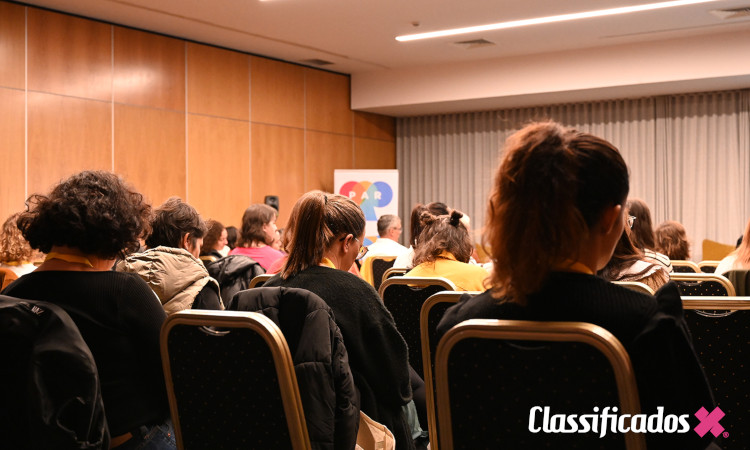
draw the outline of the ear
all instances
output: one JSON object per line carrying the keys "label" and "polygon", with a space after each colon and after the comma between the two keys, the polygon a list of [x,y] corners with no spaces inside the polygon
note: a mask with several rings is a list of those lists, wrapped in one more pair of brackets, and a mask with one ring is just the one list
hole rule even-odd
{"label": "ear", "polygon": [[185,233],[182,237],[181,241],[180,242],[180,247],[186,250],[191,251],[190,245],[189,245],[191,241],[189,233]]}
{"label": "ear", "polygon": [[349,247],[354,238],[353,234],[349,234],[344,238],[342,248],[344,252],[348,252],[349,251]]}
{"label": "ear", "polygon": [[611,207],[607,207],[602,214],[600,224],[602,231],[606,234],[611,233],[618,224],[618,220],[622,211],[622,205],[618,204]]}

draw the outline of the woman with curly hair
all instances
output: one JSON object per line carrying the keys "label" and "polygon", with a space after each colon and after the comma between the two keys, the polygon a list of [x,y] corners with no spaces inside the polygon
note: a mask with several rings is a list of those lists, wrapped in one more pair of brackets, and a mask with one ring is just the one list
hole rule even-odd
{"label": "woman with curly hair", "polygon": [[[607,329],[624,345],[632,362],[643,414],[655,414],[658,407],[672,414],[691,415],[702,407],[713,408],[711,390],[691,342],[678,289],[674,283],[668,283],[652,297],[611,283],[595,275],[610,259],[626,225],[625,204],[629,189],[629,171],[618,150],[604,139],[550,122],[529,124],[508,138],[494,180],[488,206],[485,239],[490,245],[493,265],[491,289],[477,296],[464,295],[458,303],[447,310],[438,326],[440,336],[462,321],[475,318],[587,322]],[[711,443],[695,434],[667,434],[649,433],[646,437],[649,448],[705,448]]]}
{"label": "woman with curly hair", "polygon": [[473,246],[466,227],[461,221],[463,214],[457,211],[453,211],[448,215],[435,216],[427,212],[423,212],[419,219],[425,228],[420,235],[420,244],[415,252],[414,261],[415,267],[405,276],[424,277],[442,277],[450,280],[461,291],[485,291],[484,281],[489,275],[485,269],[477,265],[468,264],[473,250]]}
{"label": "woman with curly hair", "polygon": [[20,213],[15,213],[9,217],[3,224],[0,234],[0,268],[7,268],[19,277],[36,270],[36,266],[31,263],[31,259],[33,251],[29,244],[24,238],[17,226],[17,219]]}
{"label": "woman with curly hair", "polygon": [[4,290],[3,294],[24,299],[48,301],[65,309],[79,328],[94,357],[98,371],[108,426],[112,437],[111,448],[127,449],[142,448],[150,442],[155,449],[175,448],[162,369],[159,342],[160,328],[166,317],[164,310],[148,285],[136,275],[112,271],[114,261],[137,249],[148,227],[151,209],[144,199],[115,174],[103,171],[85,171],[72,176],[55,186],[48,195],[32,195],[27,202],[27,211],[19,215],[18,227],[31,246],[47,254],[45,261],[37,270],[18,279]]}

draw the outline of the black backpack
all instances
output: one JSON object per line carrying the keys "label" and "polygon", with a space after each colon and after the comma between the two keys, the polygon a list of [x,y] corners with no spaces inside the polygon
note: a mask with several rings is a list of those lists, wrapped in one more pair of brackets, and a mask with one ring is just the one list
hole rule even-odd
{"label": "black backpack", "polygon": [[0,295],[0,447],[12,449],[108,449],[110,439],[102,401],[97,370],[93,356],[72,319],[62,308],[48,302],[25,300]]}

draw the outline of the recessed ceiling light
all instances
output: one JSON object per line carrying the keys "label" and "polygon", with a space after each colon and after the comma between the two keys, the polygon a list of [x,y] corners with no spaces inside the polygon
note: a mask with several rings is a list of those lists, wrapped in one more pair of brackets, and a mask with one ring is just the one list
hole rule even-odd
{"label": "recessed ceiling light", "polygon": [[404,42],[408,41],[440,37],[496,30],[542,24],[614,15],[681,6],[704,3],[713,2],[718,0],[678,0],[671,1],[591,11],[519,20],[476,26],[451,29],[407,35],[397,36],[396,40]]}

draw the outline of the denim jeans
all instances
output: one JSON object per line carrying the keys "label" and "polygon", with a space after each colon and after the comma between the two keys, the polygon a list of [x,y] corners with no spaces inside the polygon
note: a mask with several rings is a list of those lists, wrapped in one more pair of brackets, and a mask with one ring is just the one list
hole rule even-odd
{"label": "denim jeans", "polygon": [[142,426],[137,429],[132,431],[133,437],[116,448],[118,450],[172,450],[177,449],[173,425],[169,418],[162,424],[151,426]]}

